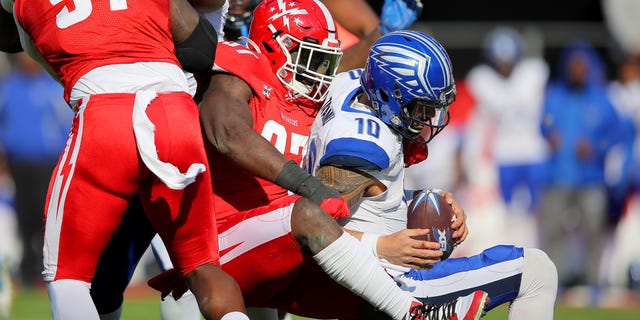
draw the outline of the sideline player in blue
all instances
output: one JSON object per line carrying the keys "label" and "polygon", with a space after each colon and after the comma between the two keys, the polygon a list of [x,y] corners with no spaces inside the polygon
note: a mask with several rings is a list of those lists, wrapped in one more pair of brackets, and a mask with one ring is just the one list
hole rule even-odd
{"label": "sideline player in blue", "polygon": [[[509,319],[552,319],[557,289],[557,272],[554,264],[542,250],[503,245],[490,248],[475,256],[449,259],[433,264],[425,263],[424,255],[418,253],[420,241],[411,238],[412,231],[406,229],[407,215],[407,202],[403,195],[404,169],[416,159],[423,159],[416,151],[426,155],[426,143],[432,139],[447,125],[449,118],[448,108],[455,101],[456,93],[451,63],[445,50],[436,40],[425,34],[413,31],[398,31],[386,35],[376,41],[371,49],[364,69],[357,69],[337,75],[330,87],[328,97],[311,129],[306,156],[303,165],[326,184],[338,189],[350,205],[351,215],[338,221],[345,229],[357,231],[354,235],[371,248],[401,287],[422,301],[437,304],[478,289],[488,292],[491,299],[486,311],[504,303],[510,302]],[[467,236],[454,233],[460,242]],[[414,256],[402,253],[412,251]]]}

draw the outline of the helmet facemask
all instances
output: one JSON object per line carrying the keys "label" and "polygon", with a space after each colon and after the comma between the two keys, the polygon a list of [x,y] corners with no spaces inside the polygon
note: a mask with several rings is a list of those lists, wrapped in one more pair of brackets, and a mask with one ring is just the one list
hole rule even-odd
{"label": "helmet facemask", "polygon": [[[417,97],[405,102],[401,92],[396,85],[390,96],[385,90],[377,90],[377,92],[366,92],[372,103],[372,108],[383,121],[391,126],[393,130],[397,132],[403,137],[419,143],[425,144],[429,142],[448,125],[450,119],[449,106],[455,101],[456,95],[455,86],[447,92],[443,92],[439,101],[433,101]],[[400,109],[400,113],[396,113],[391,110]]]}
{"label": "helmet facemask", "polygon": [[425,144],[429,142],[448,125],[450,119],[450,115],[448,111],[450,105],[455,99],[455,93],[448,101],[441,101],[435,102],[417,98],[410,101],[402,105],[400,117],[404,126],[395,129],[400,131],[403,136],[409,139],[415,140]]}
{"label": "helmet facemask", "polygon": [[308,38],[298,39],[288,34],[278,35],[276,39],[287,59],[283,66],[278,70],[277,75],[279,80],[294,92],[294,95],[306,98],[315,102],[322,102],[326,97],[328,88],[335,75],[342,56],[338,40],[324,39],[323,44],[317,44],[316,39]]}
{"label": "helmet facemask", "polygon": [[253,12],[253,19],[249,32],[249,37],[257,46],[262,54],[269,60],[271,68],[276,76],[289,91],[289,98],[294,99],[298,103],[309,103],[312,109],[326,98],[328,87],[334,77],[342,55],[337,37],[335,23],[328,9],[318,0],[312,1],[290,0],[262,0]]}

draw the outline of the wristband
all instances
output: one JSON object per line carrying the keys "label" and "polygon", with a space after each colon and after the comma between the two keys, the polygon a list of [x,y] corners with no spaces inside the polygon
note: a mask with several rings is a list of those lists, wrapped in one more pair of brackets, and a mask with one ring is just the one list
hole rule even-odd
{"label": "wristband", "polygon": [[378,257],[377,246],[378,238],[382,235],[370,233],[363,233],[361,237],[360,242],[366,247],[372,250],[372,254],[373,253],[375,257]]}
{"label": "wristband", "polygon": [[317,204],[321,204],[324,199],[329,198],[341,198],[340,193],[336,190],[326,186],[322,182],[305,171],[292,161],[288,161],[285,165],[277,177],[275,181],[276,184],[284,188],[311,200]]}

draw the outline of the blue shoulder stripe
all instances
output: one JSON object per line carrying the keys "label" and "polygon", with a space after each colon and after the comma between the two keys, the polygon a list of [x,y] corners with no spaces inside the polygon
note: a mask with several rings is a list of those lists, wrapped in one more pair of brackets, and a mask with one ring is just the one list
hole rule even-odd
{"label": "blue shoulder stripe", "polygon": [[320,161],[320,165],[337,165],[355,168],[381,170],[389,167],[390,160],[388,154],[379,146],[373,142],[369,141],[352,138],[338,138],[330,141],[327,145],[325,153]]}

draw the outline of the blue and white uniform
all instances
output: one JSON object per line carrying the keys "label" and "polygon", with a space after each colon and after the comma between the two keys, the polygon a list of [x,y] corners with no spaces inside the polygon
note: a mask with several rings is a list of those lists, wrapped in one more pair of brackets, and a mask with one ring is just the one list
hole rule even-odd
{"label": "blue and white uniform", "polygon": [[357,168],[371,174],[388,188],[385,193],[366,199],[352,208],[352,216],[339,222],[348,229],[363,230],[379,234],[388,234],[406,228],[407,217],[406,212],[407,207],[403,192],[404,164],[402,150],[402,138],[374,114],[369,107],[356,101],[355,96],[361,93],[359,79],[361,68],[337,75],[329,90],[329,98],[321,110],[312,127],[309,138],[309,151],[306,158],[307,167],[312,174],[321,166],[326,164]]}
{"label": "blue and white uniform", "polygon": [[[363,93],[360,84],[361,68],[337,75],[329,90],[329,96],[312,126],[309,138],[308,152],[302,164],[311,173],[315,173],[321,166],[330,165],[354,168],[370,174],[386,186],[386,191],[374,197],[365,197],[351,208],[351,216],[340,220],[340,224],[345,228],[362,232],[386,235],[406,229],[407,215],[407,202],[404,196],[404,169],[402,137],[378,118],[371,108],[356,101],[356,97]],[[523,268],[524,249],[512,246],[497,246],[486,250],[478,255],[466,258],[451,258],[436,264],[432,270],[413,270],[390,264],[383,259],[382,263],[404,290],[412,292],[416,298],[431,303],[442,303],[478,289],[486,290],[490,295],[491,300],[487,310],[516,298],[519,293]]]}

